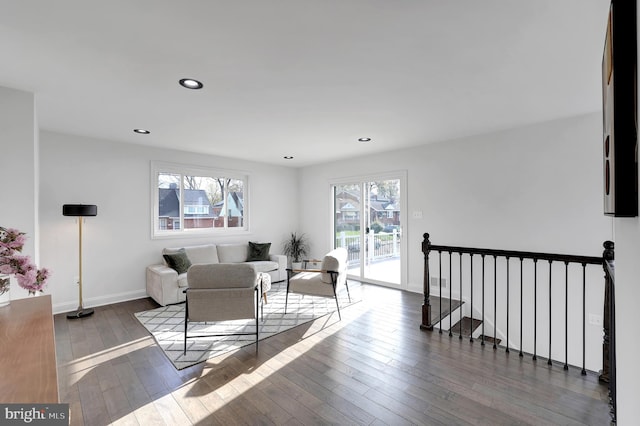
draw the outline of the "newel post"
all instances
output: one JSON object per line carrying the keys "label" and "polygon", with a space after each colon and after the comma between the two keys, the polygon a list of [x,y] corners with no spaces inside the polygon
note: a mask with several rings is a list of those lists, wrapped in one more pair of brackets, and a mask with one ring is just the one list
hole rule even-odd
{"label": "newel post", "polygon": [[603,266],[605,274],[605,288],[604,301],[603,324],[603,368],[598,380],[609,383],[610,379],[610,366],[611,361],[610,357],[611,329],[611,307],[614,302],[611,297],[611,293],[613,282],[607,267],[607,261],[614,261],[614,243],[611,241],[605,241],[603,244],[604,249],[603,254]]}
{"label": "newel post", "polygon": [[431,248],[431,244],[429,240],[429,233],[423,233],[422,251],[424,255],[424,270],[423,285],[424,301],[422,307],[422,322],[420,326],[420,329],[433,330],[433,325],[431,322],[430,288],[429,257],[429,253]]}

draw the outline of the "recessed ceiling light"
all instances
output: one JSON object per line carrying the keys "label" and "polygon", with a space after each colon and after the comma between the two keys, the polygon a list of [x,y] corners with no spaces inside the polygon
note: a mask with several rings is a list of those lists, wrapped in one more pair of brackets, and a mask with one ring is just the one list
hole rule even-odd
{"label": "recessed ceiling light", "polygon": [[203,88],[203,84],[199,81],[192,79],[187,78],[179,80],[179,84],[184,87],[190,89],[199,89]]}
{"label": "recessed ceiling light", "polygon": [[295,157],[291,156],[285,156],[282,158],[289,160],[293,159]]}
{"label": "recessed ceiling light", "polygon": [[150,134],[151,132],[149,130],[141,129],[133,129],[134,132],[140,134]]}
{"label": "recessed ceiling light", "polygon": [[357,141],[362,142],[370,142],[371,140],[371,138],[367,137],[362,137],[357,139],[359,140]]}

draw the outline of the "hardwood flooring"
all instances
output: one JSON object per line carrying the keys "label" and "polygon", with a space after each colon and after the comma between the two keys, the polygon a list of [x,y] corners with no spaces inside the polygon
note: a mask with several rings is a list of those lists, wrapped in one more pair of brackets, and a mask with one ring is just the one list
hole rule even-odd
{"label": "hardwood flooring", "polygon": [[364,301],[344,309],[340,323],[335,315],[317,320],[313,327],[304,325],[260,342],[257,354],[254,344],[241,350],[180,371],[174,368],[132,313],[158,306],[149,298],[96,308],[94,316],[70,321],[63,315],[55,315],[55,324],[60,400],[70,403],[72,425],[190,425],[308,425],[313,424],[370,425],[609,425],[606,387],[599,384],[595,372],[581,377],[579,369],[572,368],[566,373],[560,365],[548,366],[545,360],[534,361],[517,355],[442,334],[419,330],[422,296],[386,288],[363,285]]}

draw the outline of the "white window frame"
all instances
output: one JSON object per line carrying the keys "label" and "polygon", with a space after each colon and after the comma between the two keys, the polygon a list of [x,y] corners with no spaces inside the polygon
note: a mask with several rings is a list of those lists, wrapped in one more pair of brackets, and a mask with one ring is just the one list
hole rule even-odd
{"label": "white window frame", "polygon": [[[183,238],[189,236],[222,235],[238,235],[250,233],[249,222],[249,172],[216,168],[155,161],[151,161],[150,173],[151,215],[151,239],[162,238]],[[229,228],[225,217],[224,227],[214,228],[184,228],[185,206],[183,196],[183,181],[182,176],[197,176],[217,178],[223,177],[243,181],[243,226]],[[180,175],[180,229],[165,230],[160,229],[159,203],[158,178],[160,174],[173,174]],[[226,190],[224,196],[229,196]]]}

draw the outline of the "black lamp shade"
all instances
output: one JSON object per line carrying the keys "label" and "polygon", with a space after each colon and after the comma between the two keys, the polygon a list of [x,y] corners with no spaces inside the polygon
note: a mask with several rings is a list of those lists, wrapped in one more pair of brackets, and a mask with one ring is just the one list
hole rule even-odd
{"label": "black lamp shade", "polygon": [[62,210],[63,216],[97,216],[97,205],[69,204],[64,204]]}

